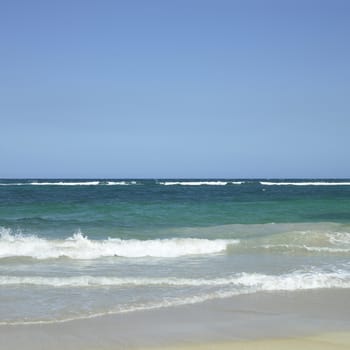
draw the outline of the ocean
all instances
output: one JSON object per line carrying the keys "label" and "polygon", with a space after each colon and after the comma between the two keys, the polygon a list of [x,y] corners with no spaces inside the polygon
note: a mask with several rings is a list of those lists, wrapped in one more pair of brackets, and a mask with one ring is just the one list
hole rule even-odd
{"label": "ocean", "polygon": [[13,179],[0,181],[0,324],[52,323],[143,310],[198,303],[210,300],[264,292],[289,294],[302,290],[336,290],[350,288],[350,180],[314,179],[162,179],[158,180],[118,179]]}

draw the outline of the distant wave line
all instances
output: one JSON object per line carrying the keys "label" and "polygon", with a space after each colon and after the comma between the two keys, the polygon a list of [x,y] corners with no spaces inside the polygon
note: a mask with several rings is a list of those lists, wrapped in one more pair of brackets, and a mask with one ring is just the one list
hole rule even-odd
{"label": "distant wave line", "polygon": [[349,186],[350,182],[327,182],[323,181],[319,182],[274,182],[260,181],[261,186],[262,185],[271,186]]}
{"label": "distant wave line", "polygon": [[0,186],[93,186],[104,185],[108,186],[115,185],[135,185],[139,183],[136,181],[91,181],[75,182],[71,182],[67,181],[67,182],[60,181],[58,182],[33,182],[11,183],[0,183]]}
{"label": "distant wave line", "polygon": [[231,184],[234,185],[240,185],[244,183],[244,181],[165,181],[163,182],[159,182],[160,185],[170,186],[174,186],[178,185],[183,186],[204,186],[202,185],[211,186],[223,186]]}

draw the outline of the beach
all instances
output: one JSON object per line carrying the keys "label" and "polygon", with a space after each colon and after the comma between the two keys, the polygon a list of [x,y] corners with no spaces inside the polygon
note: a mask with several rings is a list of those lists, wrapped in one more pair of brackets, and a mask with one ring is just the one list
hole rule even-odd
{"label": "beach", "polygon": [[0,180],[0,349],[79,349],[83,350],[122,349],[211,349],[290,348],[294,347],[330,349],[349,345],[350,315],[348,304],[350,293],[350,181],[319,179],[315,180],[181,179],[155,180],[123,179],[52,179]]}
{"label": "beach", "polygon": [[223,0],[44,1],[0,1],[1,54],[0,105],[0,350],[314,350],[350,349],[350,106],[349,102],[350,80],[350,0],[299,1]]}
{"label": "beach", "polygon": [[44,324],[0,326],[0,349],[9,350],[25,347],[27,349],[97,349],[229,349],[282,349],[291,349],[296,346],[303,349],[346,349],[350,343],[350,311],[348,307],[349,290],[335,290],[331,291],[315,291],[287,293],[261,293],[211,301],[198,304],[119,314],[72,321]]}

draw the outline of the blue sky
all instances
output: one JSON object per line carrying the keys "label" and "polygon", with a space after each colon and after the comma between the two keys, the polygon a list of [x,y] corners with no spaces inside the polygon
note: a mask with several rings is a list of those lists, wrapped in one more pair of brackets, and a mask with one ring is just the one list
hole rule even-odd
{"label": "blue sky", "polygon": [[55,1],[1,0],[0,9],[0,177],[155,177],[350,177],[350,101],[350,1],[325,1],[249,1],[198,0],[148,1],[65,0]]}

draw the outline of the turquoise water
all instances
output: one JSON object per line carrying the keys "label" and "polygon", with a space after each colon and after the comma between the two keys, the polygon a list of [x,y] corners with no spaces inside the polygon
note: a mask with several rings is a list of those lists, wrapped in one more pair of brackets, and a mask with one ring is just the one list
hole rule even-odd
{"label": "turquoise water", "polygon": [[[96,239],[108,236],[128,238],[135,237],[143,238],[167,236],[167,228],[202,227],[230,224],[258,224],[276,222],[350,222],[350,186],[262,186],[259,181],[246,181],[240,185],[203,185],[197,186],[185,185],[158,185],[165,181],[137,180],[134,186],[131,180],[124,183],[132,185],[102,185],[81,185],[71,186],[29,185],[33,180],[17,180],[7,181],[1,180],[1,184],[21,183],[26,185],[0,186],[0,226],[18,229],[25,233],[48,237],[66,237],[80,228],[88,235]],[[79,180],[65,180],[66,183],[77,183]],[[58,179],[45,182],[60,183]],[[80,180],[81,183],[94,181]]]}
{"label": "turquoise water", "polygon": [[350,288],[350,181],[346,179],[300,180],[243,179],[133,180],[98,179],[70,180],[53,179],[47,180],[0,180],[0,321],[4,323],[49,322],[96,316],[102,314],[120,312],[190,303],[240,294],[282,290],[290,292],[301,289]]}

